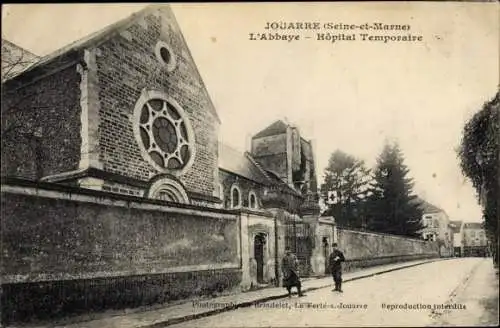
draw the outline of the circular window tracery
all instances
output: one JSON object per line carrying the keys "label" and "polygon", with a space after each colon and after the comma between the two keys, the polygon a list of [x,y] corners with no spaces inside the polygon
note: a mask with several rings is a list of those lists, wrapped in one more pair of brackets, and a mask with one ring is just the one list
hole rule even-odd
{"label": "circular window tracery", "polygon": [[135,113],[138,118],[136,121],[136,136],[144,158],[148,160],[158,171],[165,172],[182,171],[191,165],[194,155],[194,136],[189,124],[189,120],[185,115],[182,109],[171,99],[169,99],[159,92],[145,92],[137,104]]}

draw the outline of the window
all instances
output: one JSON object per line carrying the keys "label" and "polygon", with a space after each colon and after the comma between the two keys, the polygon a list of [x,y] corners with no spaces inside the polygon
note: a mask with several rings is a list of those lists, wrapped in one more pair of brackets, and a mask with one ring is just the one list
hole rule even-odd
{"label": "window", "polygon": [[169,72],[173,71],[176,67],[177,66],[176,57],[173,52],[173,51],[170,46],[166,43],[162,41],[159,41],[156,45],[155,50],[155,54],[157,59],[162,65],[166,67],[167,71]]}
{"label": "window", "polygon": [[137,103],[135,109],[134,133],[142,154],[145,159],[156,169],[161,172],[174,174],[175,175],[182,174],[193,162],[195,149],[194,144],[194,135],[188,118],[181,107],[172,99],[168,98],[164,93],[153,91],[144,91]]}
{"label": "window", "polygon": [[231,188],[231,206],[232,208],[236,208],[241,207],[241,193],[239,187],[235,185],[234,184]]}
{"label": "window", "polygon": [[184,188],[181,183],[169,178],[162,178],[153,183],[150,187],[148,193],[149,198],[157,199],[170,202],[183,203],[189,203],[189,198]]}
{"label": "window", "polygon": [[254,192],[252,190],[249,194],[249,208],[254,209],[256,209],[258,207],[257,202],[257,198]]}
{"label": "window", "polygon": [[424,239],[430,241],[435,241],[435,235],[431,233],[426,234],[424,235]]}

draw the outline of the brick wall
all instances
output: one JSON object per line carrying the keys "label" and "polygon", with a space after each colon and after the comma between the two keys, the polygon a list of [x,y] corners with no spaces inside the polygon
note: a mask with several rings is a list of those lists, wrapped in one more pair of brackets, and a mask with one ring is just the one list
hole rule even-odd
{"label": "brick wall", "polygon": [[2,92],[2,131],[1,140],[2,144],[1,169],[2,176],[8,175],[34,179],[71,170],[78,168],[81,150],[81,140],[80,133],[81,129],[80,88],[79,89],[80,75],[75,64],[24,86],[16,90],[10,90],[4,84]]}
{"label": "brick wall", "polygon": [[140,188],[114,182],[107,181],[102,185],[102,190],[120,194],[126,194],[134,196],[143,196],[143,190]]}
{"label": "brick wall", "polygon": [[[188,115],[195,134],[196,144],[196,155],[193,166],[180,179],[188,190],[213,196],[218,159],[217,134],[219,123],[213,113],[212,105],[186,45],[170,10],[166,9],[156,9],[161,15],[151,13],[137,21],[120,34],[99,45],[96,58],[98,74],[100,109],[99,132],[100,157],[104,170],[147,181],[158,173],[142,156],[133,132],[133,114],[135,105],[144,88],[162,91],[179,103]],[[177,59],[177,68],[171,72],[167,71],[166,67],[158,61],[155,55],[155,46],[159,40],[166,42],[172,49]]]}

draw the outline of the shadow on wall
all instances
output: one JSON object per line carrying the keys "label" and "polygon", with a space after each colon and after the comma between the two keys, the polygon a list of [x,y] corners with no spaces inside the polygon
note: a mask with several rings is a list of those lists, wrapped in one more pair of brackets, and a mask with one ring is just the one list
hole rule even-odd
{"label": "shadow on wall", "polygon": [[239,251],[239,217],[227,211],[192,206],[187,208],[161,204],[157,201],[93,191],[87,193],[72,187],[50,185],[52,189],[29,188],[36,183],[27,182],[15,193],[8,192],[10,185],[2,184],[2,289],[1,302],[3,323],[53,318],[108,309],[120,309],[162,303],[198,295],[216,295],[224,291],[239,286],[242,278]]}

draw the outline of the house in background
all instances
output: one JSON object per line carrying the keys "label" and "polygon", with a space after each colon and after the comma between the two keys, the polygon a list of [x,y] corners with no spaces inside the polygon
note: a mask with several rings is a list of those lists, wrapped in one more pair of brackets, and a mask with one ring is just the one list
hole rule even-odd
{"label": "house in background", "polygon": [[417,199],[423,212],[422,219],[422,223],[424,227],[420,232],[424,240],[437,241],[440,246],[440,255],[444,257],[453,256],[453,233],[450,225],[450,221],[448,216],[444,210],[422,199]]}
{"label": "house in background", "polygon": [[488,256],[488,242],[485,231],[481,223],[477,222],[467,222],[463,224],[463,256]]}
{"label": "house in background", "polygon": [[453,235],[453,242],[454,256],[459,257],[463,256],[463,248],[464,244],[463,233],[463,221],[450,221],[450,227],[452,231]]}

